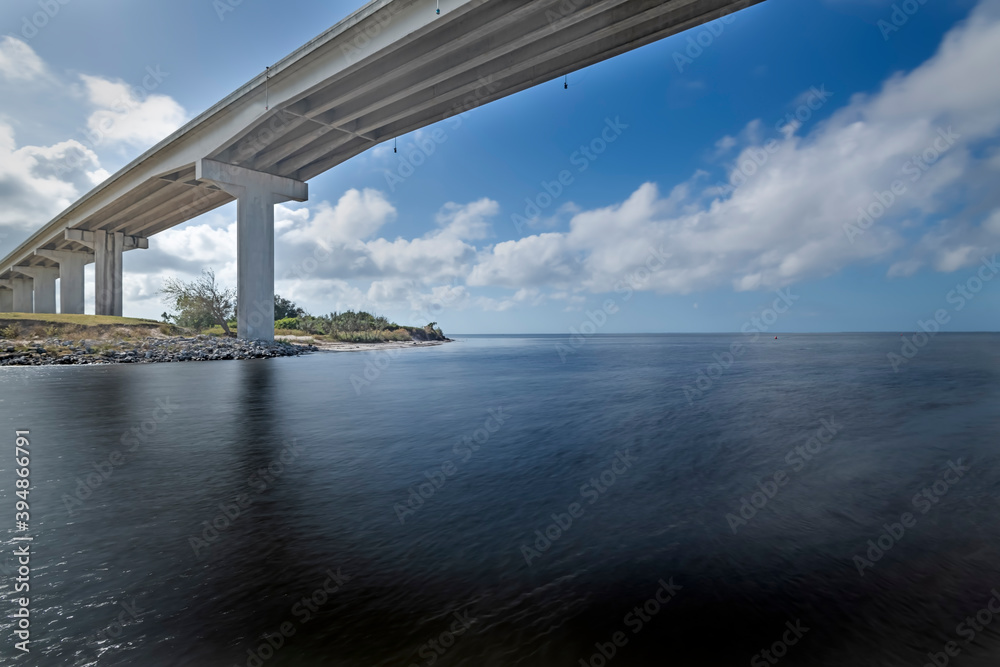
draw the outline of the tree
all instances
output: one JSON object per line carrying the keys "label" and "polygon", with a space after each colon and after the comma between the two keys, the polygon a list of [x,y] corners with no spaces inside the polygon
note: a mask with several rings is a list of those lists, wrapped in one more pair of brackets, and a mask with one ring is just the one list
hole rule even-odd
{"label": "tree", "polygon": [[189,283],[172,278],[166,280],[160,292],[169,307],[180,312],[174,318],[178,326],[199,329],[206,328],[218,323],[228,337],[233,335],[227,322],[234,316],[236,293],[232,288],[223,288],[217,285],[213,269],[207,269],[202,272],[201,277]]}
{"label": "tree", "polygon": [[389,321],[383,316],[376,316],[364,311],[357,311],[349,310],[341,313],[333,312],[328,319],[332,331],[354,332],[369,331],[376,331],[399,328],[396,324]]}
{"label": "tree", "polygon": [[275,300],[274,315],[275,321],[287,318],[299,318],[307,314],[303,309],[296,306],[291,300],[280,297],[281,296],[275,293],[274,302]]}

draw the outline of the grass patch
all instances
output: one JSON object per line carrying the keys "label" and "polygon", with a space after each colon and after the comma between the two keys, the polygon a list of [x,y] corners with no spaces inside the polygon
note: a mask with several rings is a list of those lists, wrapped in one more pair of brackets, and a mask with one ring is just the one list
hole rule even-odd
{"label": "grass patch", "polygon": [[[138,339],[156,335],[169,336],[193,335],[197,333],[221,337],[225,335],[221,325],[216,325],[198,332],[150,319],[70,314],[0,313],[0,339],[64,338],[77,339],[81,338],[105,340],[114,343]],[[327,334],[319,334],[296,328],[286,328],[276,327],[275,334],[279,336],[307,337],[317,341],[357,343],[410,342],[413,338],[413,331],[424,331],[416,328],[402,327],[394,329],[351,331],[337,331]],[[231,329],[235,334],[236,328],[231,325]]]}
{"label": "grass patch", "polygon": [[[299,329],[293,329],[275,328],[275,336],[289,336],[308,337],[316,341],[346,342],[353,343],[375,343],[391,341],[403,341],[408,342],[412,340],[410,332],[405,329],[349,332],[336,332],[332,334],[317,334]],[[216,325],[210,328],[201,330],[202,334],[217,336],[225,335],[220,325]],[[236,328],[230,327],[234,332]]]}
{"label": "grass patch", "polygon": [[158,333],[162,335],[178,335],[184,332],[176,326],[149,319],[71,314],[0,313],[0,338],[10,339],[44,338],[68,338],[109,339],[120,341],[144,338]]}
{"label": "grass patch", "polygon": [[328,338],[342,342],[363,343],[374,343],[391,341],[408,342],[412,340],[410,333],[404,329],[399,329],[395,330],[387,330],[348,332],[339,331],[329,335]]}
{"label": "grass patch", "polygon": [[15,339],[19,338],[21,332],[21,328],[17,323],[13,323],[0,328],[0,338],[9,339]]}
{"label": "grass patch", "polygon": [[31,313],[0,313],[0,321],[6,322],[11,321],[22,321],[35,323],[73,324],[83,326],[118,325],[157,325],[162,324],[156,320],[110,316],[104,316],[77,314],[53,314]]}

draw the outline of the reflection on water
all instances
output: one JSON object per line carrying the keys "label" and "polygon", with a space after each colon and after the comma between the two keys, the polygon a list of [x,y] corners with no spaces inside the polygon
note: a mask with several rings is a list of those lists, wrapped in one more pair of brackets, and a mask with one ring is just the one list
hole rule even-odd
{"label": "reflection on water", "polygon": [[[885,360],[899,339],[888,335],[789,336],[753,344],[699,395],[685,391],[732,341],[732,336],[592,337],[563,363],[552,337],[474,338],[385,357],[379,377],[358,391],[350,378],[365,373],[366,354],[318,354],[293,359],[92,368],[9,368],[0,373],[0,407],[7,432],[32,431],[32,665],[522,665],[526,666],[783,664],[788,665],[921,665],[954,643],[962,665],[996,665],[1000,624],[985,614],[968,626],[1000,587],[997,521],[1000,336],[940,334],[899,374]],[[13,505],[12,459],[0,458],[0,495]],[[0,587],[11,598],[10,577]]]}

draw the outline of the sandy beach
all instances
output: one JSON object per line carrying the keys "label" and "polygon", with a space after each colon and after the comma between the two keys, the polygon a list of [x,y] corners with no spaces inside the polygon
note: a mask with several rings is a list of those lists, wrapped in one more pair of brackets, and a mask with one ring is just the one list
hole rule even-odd
{"label": "sandy beach", "polygon": [[275,340],[279,340],[296,344],[307,344],[315,346],[319,351],[334,352],[374,351],[388,349],[436,346],[448,342],[454,342],[449,339],[442,341],[390,341],[374,343],[362,343],[336,342],[317,340],[310,336],[275,336]]}

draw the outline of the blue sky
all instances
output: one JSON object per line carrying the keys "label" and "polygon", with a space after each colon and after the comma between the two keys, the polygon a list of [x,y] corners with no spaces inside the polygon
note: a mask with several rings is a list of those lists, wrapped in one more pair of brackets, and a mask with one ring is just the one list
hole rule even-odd
{"label": "blue sky", "polygon": [[[894,3],[877,0],[768,1],[726,19],[665,40],[570,75],[512,96],[400,139],[398,154],[386,143],[310,181],[310,202],[277,208],[277,290],[315,313],[362,307],[410,324],[438,320],[448,333],[566,332],[611,299],[616,307],[601,333],[737,331],[788,289],[796,300],[771,328],[778,331],[911,331],[941,308],[949,312],[948,330],[996,330],[1000,325],[1000,281],[978,283],[976,276],[994,277],[989,260],[1000,247],[1000,76],[1000,2],[927,0],[890,32]],[[0,235],[3,254],[77,197],[194,116],[358,7],[356,2],[285,1],[246,0],[221,16],[211,0],[135,4],[117,0],[49,0],[51,18],[35,19],[47,0],[7,0],[0,19]],[[164,309],[155,293],[166,276],[188,278],[211,266],[224,282],[235,283],[234,209],[231,205],[152,238],[150,250],[126,254],[126,315],[158,316]],[[901,192],[867,228],[857,227],[859,207],[879,212],[875,193],[890,191],[894,181]],[[303,279],[289,272],[318,248],[326,262]],[[87,127],[111,117],[113,130],[95,142]],[[87,153],[82,169],[57,169],[76,150]],[[567,184],[548,202],[544,184],[557,182],[562,171]],[[145,81],[153,87],[140,97],[129,90]]]}

